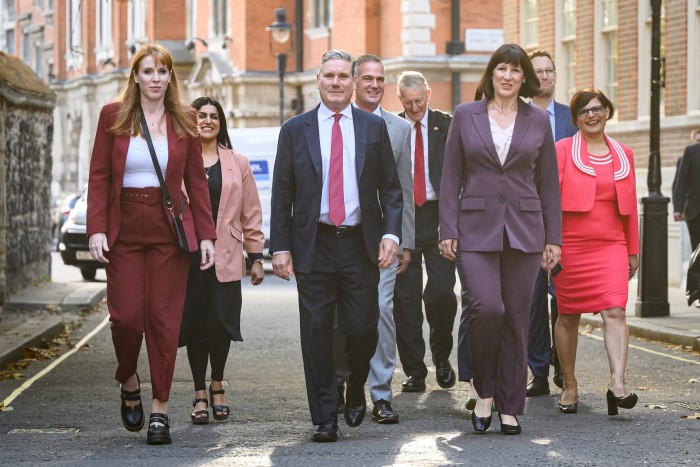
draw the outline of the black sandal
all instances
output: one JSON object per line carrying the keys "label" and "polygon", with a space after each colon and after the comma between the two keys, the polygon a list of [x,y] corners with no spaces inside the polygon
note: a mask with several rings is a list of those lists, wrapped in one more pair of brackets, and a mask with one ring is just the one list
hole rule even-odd
{"label": "black sandal", "polygon": [[[209,420],[209,416],[208,409],[200,410],[191,413],[191,417],[192,423],[196,425],[203,424],[208,424]],[[209,406],[207,398],[196,398],[193,402],[193,407],[195,407],[197,403],[201,402],[207,404],[207,408]]]}
{"label": "black sandal", "polygon": [[171,444],[172,442],[169,430],[170,427],[168,415],[161,413],[151,413],[149,420],[149,425],[147,433],[147,444],[154,445]]}
{"label": "black sandal", "polygon": [[223,421],[228,419],[230,412],[230,407],[222,405],[214,405],[213,395],[225,394],[225,391],[223,389],[217,390],[212,390],[211,386],[209,387],[210,399],[210,405],[212,409],[213,418],[218,421]]}
{"label": "black sandal", "polygon": [[[139,387],[136,391],[125,391],[122,384],[120,387],[121,407],[121,419],[124,426],[129,432],[138,432],[144,427],[144,413],[140,395],[140,380],[137,373],[136,375]],[[126,401],[137,401],[140,403],[132,407],[126,404]]]}

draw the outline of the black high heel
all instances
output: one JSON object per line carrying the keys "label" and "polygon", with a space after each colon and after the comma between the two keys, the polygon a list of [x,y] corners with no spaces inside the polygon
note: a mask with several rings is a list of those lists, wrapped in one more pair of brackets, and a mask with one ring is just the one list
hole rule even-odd
{"label": "black high heel", "polygon": [[211,385],[209,388],[210,400],[210,404],[209,404],[212,408],[213,418],[218,421],[223,421],[228,419],[230,412],[230,407],[222,405],[214,405],[213,395],[225,394],[225,391],[223,389],[217,390],[212,390]]}
{"label": "black high heel", "polygon": [[[121,409],[121,421],[126,429],[131,432],[138,432],[144,427],[144,413],[140,395],[140,380],[137,373],[136,375],[139,387],[136,391],[125,391],[122,384],[120,387]],[[126,401],[138,401],[139,403],[132,407],[126,404]]]}
{"label": "black high heel", "polygon": [[154,445],[171,444],[172,442],[169,430],[170,427],[168,415],[161,413],[151,413],[149,420],[149,424],[147,434],[147,444]]}
{"label": "black high heel", "polygon": [[[515,435],[520,434],[522,430],[520,424],[514,425],[509,425],[502,422],[501,415],[499,411],[498,415],[501,426],[500,429],[500,433],[508,435]],[[513,417],[516,419],[516,423],[517,421],[517,417]]]}
{"label": "black high heel", "polygon": [[638,400],[638,396],[634,393],[630,393],[625,396],[621,397],[615,396],[611,389],[608,389],[606,393],[607,406],[608,410],[608,415],[618,415],[618,408],[630,409],[634,407]]}
{"label": "black high heel", "polygon": [[191,412],[191,417],[192,423],[196,425],[203,424],[208,424],[209,420],[208,406],[209,406],[208,400],[205,398],[196,398],[193,402],[193,407],[195,407],[197,403],[201,402],[207,404],[207,409],[205,409]]}
{"label": "black high heel", "polygon": [[492,416],[490,415],[487,417],[480,417],[476,416],[475,411],[471,411],[471,420],[474,430],[478,433],[482,433],[487,431],[490,426],[492,420]]}
{"label": "black high heel", "polygon": [[558,408],[561,413],[573,414],[577,413],[578,409],[578,399],[575,403],[569,404],[562,404],[561,400],[562,400],[563,395],[563,391],[559,399],[558,404]]}

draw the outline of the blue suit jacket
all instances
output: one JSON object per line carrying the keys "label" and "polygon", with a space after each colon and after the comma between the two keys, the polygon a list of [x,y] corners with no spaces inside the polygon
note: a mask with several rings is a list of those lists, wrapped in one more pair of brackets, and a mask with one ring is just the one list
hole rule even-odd
{"label": "blue suit jacket", "polygon": [[[273,178],[270,223],[270,251],[291,251],[295,271],[305,273],[312,269],[317,231],[320,214],[322,190],[322,158],[320,144],[317,108],[292,118],[283,124],[280,131]],[[385,122],[381,117],[358,109],[352,106],[355,137],[355,161],[364,240],[370,260],[376,264],[379,253],[379,245],[384,234],[392,234],[401,239],[402,217],[402,189],[396,171],[393,153]]]}
{"label": "blue suit jacket", "polygon": [[573,124],[569,106],[554,101],[555,132],[554,137],[555,142],[567,137],[573,136],[579,129]]}

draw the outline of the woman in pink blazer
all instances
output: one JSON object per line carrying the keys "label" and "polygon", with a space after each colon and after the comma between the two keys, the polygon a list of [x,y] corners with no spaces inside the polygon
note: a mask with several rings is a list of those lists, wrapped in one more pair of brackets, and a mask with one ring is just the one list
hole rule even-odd
{"label": "woman in pink blazer", "polygon": [[[209,420],[208,406],[212,405],[213,419],[222,421],[229,417],[230,409],[224,400],[223,375],[231,341],[243,341],[240,330],[241,298],[241,279],[245,272],[244,245],[251,262],[251,282],[257,286],[264,279],[263,260],[264,236],[262,232],[262,210],[253,174],[248,159],[233,149],[228,134],[224,110],[214,98],[200,97],[191,104],[197,112],[197,122],[203,149],[202,154],[217,235],[215,269],[201,271],[199,252],[192,254],[189,277],[180,336],[180,346],[186,346],[194,383],[195,394],[191,419],[194,424],[206,424]],[[211,382],[207,399],[205,377],[208,361],[211,365]]]}
{"label": "woman in pink blazer", "polygon": [[562,234],[563,239],[562,256],[563,272],[553,279],[556,290],[559,312],[554,334],[564,379],[563,391],[558,406],[562,413],[576,413],[578,406],[578,387],[574,371],[580,318],[582,313],[601,313],[604,324],[604,339],[610,367],[611,383],[606,395],[609,416],[617,414],[619,408],[633,408],[637,401],[637,395],[627,392],[624,377],[626,366],[628,339],[625,311],[628,298],[628,281],[636,272],[638,265],[639,241],[636,187],[633,155],[630,149],[605,134],[606,121],[614,115],[613,103],[598,89],[586,89],[575,92],[570,105],[572,118],[580,131],[572,137],[560,140],[556,145],[563,215]]}
{"label": "woman in pink blazer", "polygon": [[[215,232],[202,168],[201,149],[193,111],[182,102],[171,56],[163,46],[147,43],[135,53],[127,83],[117,100],[103,107],[99,118],[91,160],[88,186],[87,233],[92,257],[104,263],[107,275],[107,303],[110,316],[112,337],[118,363],[115,377],[121,384],[121,420],[128,431],[140,431],[145,423],[137,367],[141,346],[145,336],[150,366],[153,401],[147,436],[147,444],[170,444],[168,401],[174,370],[187,276],[189,255],[179,249],[170,220],[171,215],[164,205],[160,185],[140,121],[144,116],[167,187],[175,203],[176,214],[181,215],[189,247],[203,251],[201,268],[213,266]],[[189,204],[179,196],[183,183],[190,195]]]}

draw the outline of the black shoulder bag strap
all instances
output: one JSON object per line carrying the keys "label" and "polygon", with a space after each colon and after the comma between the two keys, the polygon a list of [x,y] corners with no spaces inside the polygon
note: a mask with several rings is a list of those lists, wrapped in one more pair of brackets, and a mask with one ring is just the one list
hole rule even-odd
{"label": "black shoulder bag strap", "polygon": [[186,251],[189,251],[188,245],[184,230],[182,223],[182,205],[179,214],[175,213],[174,205],[166,185],[156,154],[147,124],[144,112],[142,109],[140,118],[142,130],[144,134],[158,179],[163,196],[164,203],[171,215],[174,225],[173,225],[179,246]]}

